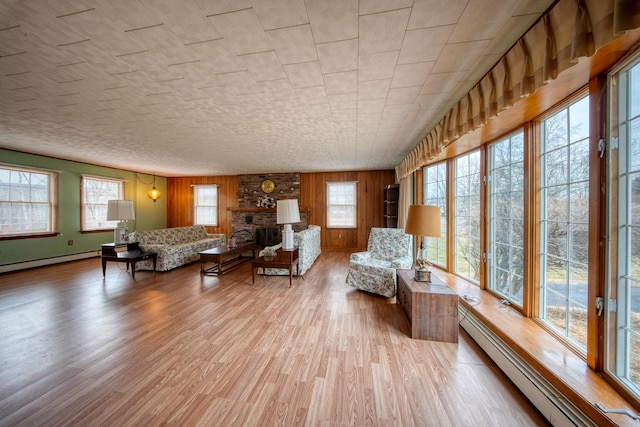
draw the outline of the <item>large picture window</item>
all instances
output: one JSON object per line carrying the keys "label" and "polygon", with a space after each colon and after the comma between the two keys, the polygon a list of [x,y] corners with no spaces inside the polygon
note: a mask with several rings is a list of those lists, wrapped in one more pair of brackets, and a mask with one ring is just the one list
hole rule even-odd
{"label": "large picture window", "polygon": [[218,185],[198,185],[193,187],[194,189],[194,224],[199,225],[218,226]]}
{"label": "large picture window", "polygon": [[481,210],[480,195],[480,151],[475,151],[468,154],[458,157],[455,162],[455,273],[477,282],[479,281],[480,260],[480,214]]}
{"label": "large picture window", "polygon": [[357,228],[357,182],[332,182],[327,184],[327,228]]}
{"label": "large picture window", "polygon": [[489,146],[488,155],[487,193],[488,199],[488,254],[486,258],[488,267],[488,287],[510,301],[521,306],[523,299],[524,239],[523,207],[524,199],[524,134],[520,131],[518,134],[508,137]]}
{"label": "large picture window", "polygon": [[425,237],[426,259],[430,262],[445,268],[447,264],[447,224],[446,220],[447,216],[447,199],[446,195],[447,189],[447,171],[446,162],[442,162],[435,165],[424,168],[424,204],[436,206],[440,206],[441,222],[441,237]]}
{"label": "large picture window", "polygon": [[99,230],[112,229],[116,227],[118,221],[107,221],[107,212],[108,200],[122,200],[124,197],[124,180],[84,175],[82,178],[82,231],[94,231]]}
{"label": "large picture window", "polygon": [[48,234],[57,232],[57,224],[55,216],[57,201],[57,174],[54,172],[16,167],[0,166],[0,237],[6,237]]}
{"label": "large picture window", "polygon": [[640,398],[640,59],[636,56],[635,60],[623,65],[622,69],[610,76],[609,85],[613,121],[611,131],[612,141],[618,141],[618,150],[610,142],[609,157],[611,200],[609,206],[611,213],[609,257],[608,294],[605,320],[606,354],[606,370],[637,398]]}
{"label": "large picture window", "polygon": [[587,338],[587,316],[589,213],[589,97],[584,97],[543,120],[540,127],[541,137],[541,198],[540,224],[541,228],[540,287],[540,316],[550,326],[586,352]]}

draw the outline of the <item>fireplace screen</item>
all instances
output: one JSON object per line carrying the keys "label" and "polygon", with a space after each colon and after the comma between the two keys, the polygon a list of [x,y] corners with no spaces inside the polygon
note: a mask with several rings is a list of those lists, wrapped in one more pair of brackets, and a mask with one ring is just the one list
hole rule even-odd
{"label": "fireplace screen", "polygon": [[280,227],[255,227],[256,244],[262,247],[271,246],[279,244],[282,240]]}

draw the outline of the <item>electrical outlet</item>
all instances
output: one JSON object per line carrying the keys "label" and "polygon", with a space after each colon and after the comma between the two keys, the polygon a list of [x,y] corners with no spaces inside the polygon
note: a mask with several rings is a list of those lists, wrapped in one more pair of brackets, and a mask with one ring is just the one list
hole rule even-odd
{"label": "electrical outlet", "polygon": [[68,246],[72,246],[74,242],[73,240],[68,240],[68,243],[67,241]]}

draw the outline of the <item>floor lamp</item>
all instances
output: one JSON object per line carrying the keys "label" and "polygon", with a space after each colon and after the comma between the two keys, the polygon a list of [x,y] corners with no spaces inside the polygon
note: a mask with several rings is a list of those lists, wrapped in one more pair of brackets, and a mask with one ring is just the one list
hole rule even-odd
{"label": "floor lamp", "polygon": [[284,224],[282,232],[283,243],[282,244],[282,248],[286,250],[290,250],[294,249],[294,240],[293,235],[294,233],[291,226],[291,223],[296,223],[300,222],[298,203],[297,199],[277,200],[277,224]]}
{"label": "floor lamp", "polygon": [[415,235],[420,241],[418,252],[416,256],[414,281],[423,282],[431,282],[431,272],[428,267],[428,263],[423,256],[423,237],[441,237],[440,206],[420,205],[412,205],[409,207],[405,231],[406,234]]}
{"label": "floor lamp", "polygon": [[115,220],[119,221],[114,231],[114,244],[123,244],[127,242],[128,238],[128,230],[126,221],[135,219],[133,203],[131,200],[108,200],[107,213],[107,220],[111,221]]}

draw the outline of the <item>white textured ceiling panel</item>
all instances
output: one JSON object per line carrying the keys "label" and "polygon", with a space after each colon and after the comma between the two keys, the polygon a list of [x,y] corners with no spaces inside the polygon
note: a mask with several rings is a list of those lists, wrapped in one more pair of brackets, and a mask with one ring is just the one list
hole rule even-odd
{"label": "white textured ceiling panel", "polygon": [[552,0],[55,0],[0,0],[0,147],[136,171],[171,176],[379,169],[392,169],[501,56],[551,4]]}

